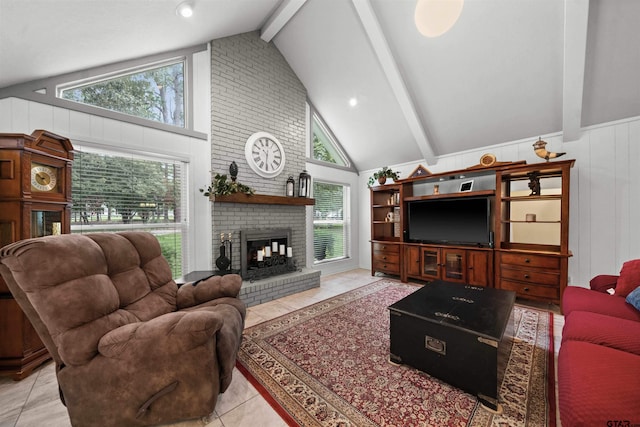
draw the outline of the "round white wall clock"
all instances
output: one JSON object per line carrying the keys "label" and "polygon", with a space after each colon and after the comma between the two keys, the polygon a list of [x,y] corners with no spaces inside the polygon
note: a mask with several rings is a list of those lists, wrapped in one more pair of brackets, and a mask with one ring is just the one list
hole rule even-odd
{"label": "round white wall clock", "polygon": [[245,147],[245,157],[251,169],[259,175],[266,178],[272,178],[278,175],[283,171],[285,164],[285,153],[283,148],[279,141],[272,135],[266,132],[257,132],[250,136],[247,141]]}

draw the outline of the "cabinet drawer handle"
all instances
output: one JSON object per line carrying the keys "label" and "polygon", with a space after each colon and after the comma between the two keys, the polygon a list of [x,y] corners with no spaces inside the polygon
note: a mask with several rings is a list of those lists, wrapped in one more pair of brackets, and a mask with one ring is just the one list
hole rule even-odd
{"label": "cabinet drawer handle", "polygon": [[383,256],[383,260],[386,260],[388,258],[385,256]]}
{"label": "cabinet drawer handle", "polygon": [[530,291],[529,290],[528,286],[527,288],[526,286],[523,290],[526,292]]}
{"label": "cabinet drawer handle", "polygon": [[529,258],[525,258],[524,262],[526,263],[530,263],[530,259]]}
{"label": "cabinet drawer handle", "polygon": [[528,274],[524,274],[524,278],[527,279],[531,278],[530,277]]}

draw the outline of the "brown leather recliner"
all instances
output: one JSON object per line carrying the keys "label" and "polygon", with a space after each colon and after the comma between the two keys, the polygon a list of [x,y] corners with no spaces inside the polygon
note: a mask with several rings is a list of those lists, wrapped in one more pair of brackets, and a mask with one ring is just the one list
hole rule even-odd
{"label": "brown leather recliner", "polygon": [[213,412],[218,395],[229,386],[243,330],[246,307],[237,297],[243,280],[236,274],[214,277],[194,285],[188,284],[178,288],[156,238],[145,231],[51,236],[20,241],[0,248],[0,271],[13,295],[35,328],[55,361],[60,394],[74,426],[127,426],[150,425],[207,416]]}

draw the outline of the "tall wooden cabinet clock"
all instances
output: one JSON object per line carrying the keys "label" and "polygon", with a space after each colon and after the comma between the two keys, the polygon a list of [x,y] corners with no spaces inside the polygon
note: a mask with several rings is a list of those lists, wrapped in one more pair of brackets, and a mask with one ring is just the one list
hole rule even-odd
{"label": "tall wooden cabinet clock", "polygon": [[[29,238],[70,232],[71,194],[71,167],[73,159],[73,148],[69,139],[44,130],[36,130],[31,135],[7,133],[0,133],[0,247],[16,241]],[[30,323],[13,298],[5,282],[0,278],[0,373],[11,375],[17,380],[27,377],[34,369],[51,357]]]}

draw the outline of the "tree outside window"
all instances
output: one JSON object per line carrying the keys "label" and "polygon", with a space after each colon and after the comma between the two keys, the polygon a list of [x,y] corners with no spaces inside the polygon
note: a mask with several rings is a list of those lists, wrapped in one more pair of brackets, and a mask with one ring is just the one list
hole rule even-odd
{"label": "tree outside window", "polygon": [[186,173],[183,162],[141,158],[102,152],[98,153],[79,150],[75,154],[74,164],[72,170],[72,208],[71,229],[73,233],[88,233],[100,231],[142,230],[149,231],[157,237],[160,243],[163,255],[170,264],[174,278],[182,274],[182,244],[186,214],[183,208],[182,176]]}
{"label": "tree outside window", "polygon": [[160,67],[139,72],[122,75],[117,77],[77,86],[68,87],[61,90],[60,97],[64,99],[167,124],[181,127],[185,127],[184,112],[184,61]]}

